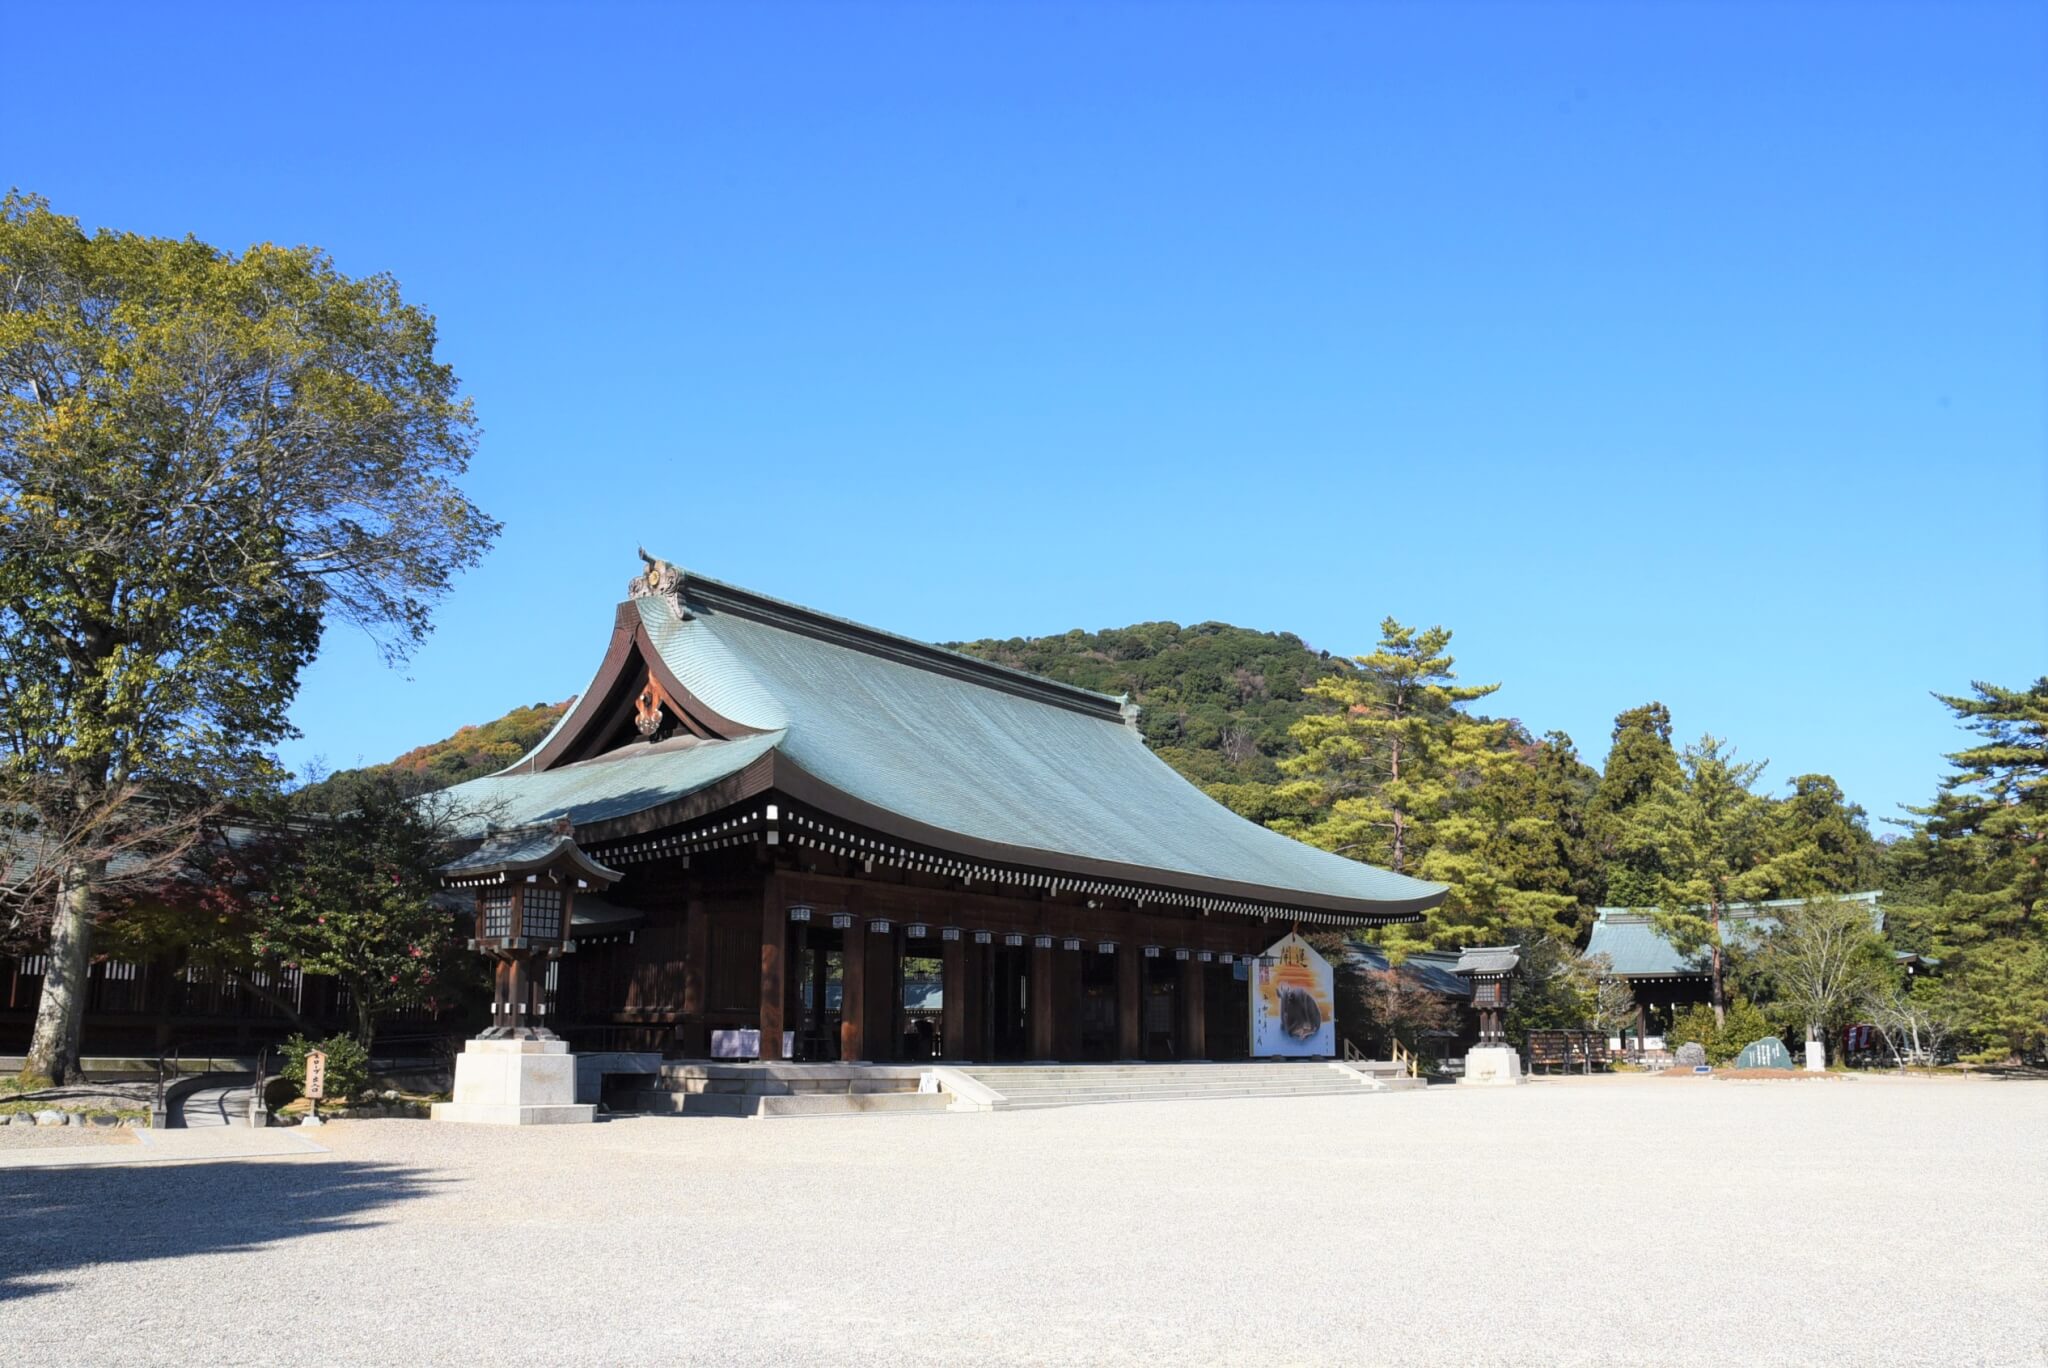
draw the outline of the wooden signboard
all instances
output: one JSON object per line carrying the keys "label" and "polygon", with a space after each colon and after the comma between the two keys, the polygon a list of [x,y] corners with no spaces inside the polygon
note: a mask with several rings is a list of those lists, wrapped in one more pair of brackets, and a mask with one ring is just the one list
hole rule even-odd
{"label": "wooden signboard", "polygon": [[324,1080],[326,1057],[323,1051],[308,1051],[305,1061],[305,1081],[303,1092],[307,1098],[316,1101],[324,1097]]}

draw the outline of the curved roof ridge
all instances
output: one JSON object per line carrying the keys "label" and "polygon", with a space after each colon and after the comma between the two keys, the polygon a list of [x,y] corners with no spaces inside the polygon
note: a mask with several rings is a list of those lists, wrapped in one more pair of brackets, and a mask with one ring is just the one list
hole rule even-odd
{"label": "curved roof ridge", "polygon": [[731,613],[859,651],[1118,722],[1133,722],[1136,712],[1127,695],[1110,695],[1035,675],[1028,672],[776,598],[684,570],[679,594],[687,606]]}

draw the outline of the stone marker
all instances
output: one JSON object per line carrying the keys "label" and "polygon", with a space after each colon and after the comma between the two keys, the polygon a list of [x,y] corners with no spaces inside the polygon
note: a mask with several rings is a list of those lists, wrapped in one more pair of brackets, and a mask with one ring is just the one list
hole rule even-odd
{"label": "stone marker", "polygon": [[1737,1069],[1792,1069],[1792,1059],[1787,1048],[1781,1039],[1775,1036],[1767,1036],[1752,1043],[1743,1049],[1734,1063]]}
{"label": "stone marker", "polygon": [[1676,1063],[1682,1067],[1695,1067],[1707,1064],[1706,1054],[1703,1045],[1697,1042],[1688,1042],[1679,1046],[1676,1055]]}

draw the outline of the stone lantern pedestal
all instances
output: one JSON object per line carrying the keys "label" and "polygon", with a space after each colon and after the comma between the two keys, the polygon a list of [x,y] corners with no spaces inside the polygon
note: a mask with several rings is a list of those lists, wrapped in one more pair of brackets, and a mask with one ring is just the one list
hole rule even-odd
{"label": "stone lantern pedestal", "polygon": [[1458,1082],[1462,1085],[1489,1086],[1517,1085],[1523,1081],[1520,1057],[1517,1051],[1508,1046],[1477,1046],[1469,1050],[1465,1058],[1464,1071]]}
{"label": "stone lantern pedestal", "polygon": [[457,1061],[452,1101],[432,1106],[432,1120],[504,1125],[586,1124],[594,1120],[596,1106],[576,1103],[575,1061],[567,1042],[559,1039],[469,1039]]}

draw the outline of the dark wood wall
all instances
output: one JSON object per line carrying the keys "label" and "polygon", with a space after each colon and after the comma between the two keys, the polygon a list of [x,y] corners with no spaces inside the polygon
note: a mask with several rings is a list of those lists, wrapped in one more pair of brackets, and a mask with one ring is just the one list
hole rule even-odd
{"label": "dark wood wall", "polygon": [[[1171,1034],[1177,1054],[1219,1058],[1241,1056],[1246,991],[1228,966],[1191,961],[1189,968],[1160,970],[1141,959],[1144,946],[1158,946],[1168,962],[1176,949],[1252,955],[1285,934],[1292,923],[1068,894],[1021,893],[902,872],[872,873],[826,855],[744,846],[694,857],[635,866],[607,898],[645,914],[629,946],[614,942],[570,960],[558,1018],[579,1047],[628,1046],[699,1058],[709,1053],[711,1031],[777,1021],[794,1032],[802,1012],[786,909],[808,905],[821,931],[837,913],[854,919],[835,945],[859,946],[860,965],[846,975],[844,1011],[857,1025],[845,1044],[862,1058],[894,1058],[904,1029],[900,960],[907,954],[941,958],[947,967],[944,1036],[953,1057],[987,1057],[987,1004],[981,1000],[991,956],[1004,936],[1025,936],[1034,1057],[1141,1057],[1148,1049],[1143,1003],[1149,993],[1173,998]],[[928,940],[909,942],[904,928],[920,922],[930,929]],[[990,932],[997,944],[973,944],[975,931]],[[868,929],[876,918],[891,923],[886,935]],[[947,943],[939,932],[960,927],[962,938]],[[1051,951],[1033,944],[1040,935],[1056,938]],[[1115,1014],[1106,1027],[1099,1019],[1106,1005]],[[1101,942],[1115,942],[1115,954],[1100,953]],[[764,1011],[765,993],[781,999]],[[1096,1022],[1084,1041],[1084,1021]]]}

